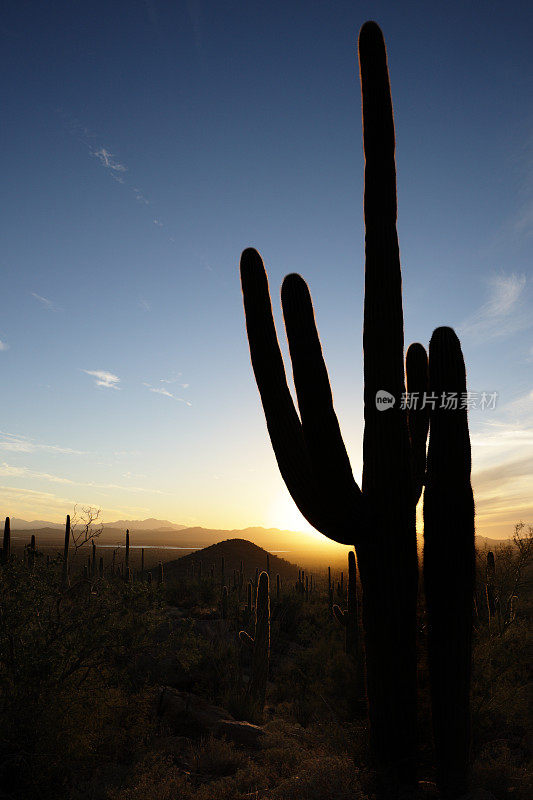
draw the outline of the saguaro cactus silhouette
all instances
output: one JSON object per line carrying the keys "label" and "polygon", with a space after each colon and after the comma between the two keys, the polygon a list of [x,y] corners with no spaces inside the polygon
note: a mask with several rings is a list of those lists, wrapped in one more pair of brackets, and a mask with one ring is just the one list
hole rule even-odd
{"label": "saguaro cactus silhouette", "polygon": [[11,539],[10,536],[10,518],[6,516],[5,520],[3,537],[2,560],[3,563],[8,563],[10,556]]}
{"label": "saguaro cactus silhouette", "polygon": [[262,716],[265,700],[270,657],[270,614],[269,581],[268,573],[262,572],[259,577],[256,599],[255,612],[255,627],[254,638],[245,631],[240,631],[239,636],[243,643],[252,648],[252,659],[251,676],[247,694],[254,711],[260,716]]}
{"label": "saguaro cactus silhouette", "polygon": [[[293,499],[306,519],[318,530],[335,541],[356,546],[363,593],[363,624],[365,636],[368,705],[374,754],[384,792],[389,798],[414,785],[416,761],[416,604],[418,576],[415,519],[415,509],[423,486],[429,418],[427,408],[402,408],[407,376],[407,392],[422,395],[428,388],[428,361],[424,346],[415,343],[408,348],[404,368],[401,275],[396,224],[396,190],[394,126],[385,45],[377,23],[366,22],[360,31],[359,46],[365,164],[364,214],[365,218],[364,401],[363,477],[361,490],[354,480],[334,409],[308,287],[299,275],[291,274],[283,280],[281,299],[299,411],[295,408],[288,386],[273,319],[266,272],[257,250],[247,248],[241,256],[241,279],[251,359],[277,464]],[[395,403],[385,411],[378,409],[377,397],[383,392],[393,396]]]}
{"label": "saguaro cactus silhouette", "polygon": [[[439,404],[431,411],[424,506],[424,578],[429,626],[428,640],[434,733],[436,749],[438,782],[445,797],[458,797],[467,792],[470,735],[470,710],[469,706],[473,604],[475,572],[474,521],[474,500],[470,481],[471,457],[466,405],[462,407],[461,398],[466,397],[466,372],[459,341],[452,329],[443,327],[433,333],[429,350],[429,376],[431,397],[452,397],[448,404]],[[453,576],[453,591],[450,591],[450,576]]]}
{"label": "saguaro cactus silhouette", "polygon": [[347,610],[342,610],[339,605],[333,605],[333,611],[334,615],[337,620],[345,629],[345,649],[347,654],[356,657],[359,647],[358,615],[356,585],[356,568],[355,553],[351,550],[348,555],[349,568],[348,579],[347,606]]}
{"label": "saguaro cactus silhouette", "polygon": [[64,548],[62,568],[62,574],[61,585],[63,590],[67,588],[69,583],[68,564],[69,545],[70,541],[71,531],[70,515],[67,515],[66,520],[64,543]]}

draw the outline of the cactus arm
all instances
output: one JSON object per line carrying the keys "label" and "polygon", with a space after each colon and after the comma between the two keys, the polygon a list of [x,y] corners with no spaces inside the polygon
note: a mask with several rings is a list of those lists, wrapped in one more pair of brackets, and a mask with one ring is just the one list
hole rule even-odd
{"label": "cactus arm", "polygon": [[333,613],[336,620],[339,624],[345,627],[347,624],[347,613],[340,608],[336,603],[333,607]]}
{"label": "cactus arm", "polygon": [[429,406],[421,407],[424,393],[428,391],[428,360],[425,348],[420,343],[414,343],[409,346],[406,356],[406,367],[407,391],[409,395],[418,394],[418,401],[416,407],[409,408],[407,414],[408,427],[411,451],[411,457],[415,504],[419,500],[424,482],[426,466],[426,446],[429,427]]}
{"label": "cactus arm", "polygon": [[239,638],[241,642],[245,645],[250,648],[253,648],[255,642],[254,638],[249,635],[247,631],[242,630],[240,631],[239,632]]}
{"label": "cactus arm", "polygon": [[315,322],[312,302],[307,284],[299,275],[291,274],[284,279],[282,290],[282,305],[303,432],[316,478],[321,487],[322,500],[327,503],[330,520],[326,533],[331,538],[345,544],[353,544],[356,528],[361,526],[362,510],[362,494],[353,477],[352,471],[333,405],[332,393]]}
{"label": "cactus arm", "polygon": [[[437,402],[435,410],[431,410],[426,483],[424,498],[424,579],[429,625],[428,646],[438,784],[444,797],[459,797],[468,790],[470,731],[470,685],[475,557],[474,536],[474,505],[470,479],[470,444],[466,409],[444,409]],[[429,358],[430,391],[440,397],[442,392],[457,392],[459,399],[466,390],[466,373],[459,340],[451,328],[438,328],[430,341]],[[449,577],[453,576],[453,592],[449,591]]]}
{"label": "cactus arm", "polygon": [[321,495],[313,471],[301,424],[288,387],[272,313],[267,277],[261,257],[254,249],[248,248],[242,252],[240,268],[247,332],[253,369],[260,394],[271,441],[280,472],[294,501],[305,518],[319,531],[325,531],[328,527],[328,519],[321,501]]}

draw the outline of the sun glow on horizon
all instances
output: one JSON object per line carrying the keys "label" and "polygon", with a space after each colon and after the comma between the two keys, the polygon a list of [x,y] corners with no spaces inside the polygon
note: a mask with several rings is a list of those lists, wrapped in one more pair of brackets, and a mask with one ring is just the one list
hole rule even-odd
{"label": "sun glow on horizon", "polygon": [[268,527],[272,527],[280,529],[300,532],[318,539],[324,539],[323,535],[310,525],[300,512],[287,490],[278,493],[274,498],[268,507],[267,518]]}

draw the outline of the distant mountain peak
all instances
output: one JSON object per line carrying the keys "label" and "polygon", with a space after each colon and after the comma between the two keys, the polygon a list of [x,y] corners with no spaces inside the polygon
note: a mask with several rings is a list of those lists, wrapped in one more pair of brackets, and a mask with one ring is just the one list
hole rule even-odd
{"label": "distant mountain peak", "polygon": [[112,522],[108,522],[104,523],[104,528],[121,528],[133,530],[181,530],[185,529],[187,526],[180,524],[173,523],[167,520],[162,520],[154,518],[150,518],[143,520],[119,520]]}

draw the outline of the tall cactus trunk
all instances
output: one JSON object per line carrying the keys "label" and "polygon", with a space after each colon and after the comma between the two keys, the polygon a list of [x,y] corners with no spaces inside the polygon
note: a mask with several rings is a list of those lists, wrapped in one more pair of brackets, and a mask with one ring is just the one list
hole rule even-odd
{"label": "tall cactus trunk", "polygon": [[[369,712],[374,750],[385,785],[413,785],[415,780],[416,740],[416,608],[418,576],[415,515],[416,503],[411,470],[411,455],[406,413],[400,409],[400,400],[405,392],[403,346],[403,320],[400,261],[396,225],[396,190],[394,126],[385,45],[379,27],[374,23],[365,23],[358,38],[362,94],[365,165],[365,288],[363,342],[364,358],[364,430],[362,491],[368,505],[373,532],[356,546],[363,591],[363,623],[365,634]],[[377,409],[377,397],[379,392],[387,392],[395,398],[394,406],[385,410]],[[394,658],[394,670],[390,663],[391,653]]]}
{"label": "tall cactus trunk", "polygon": [[[431,412],[426,484],[424,499],[424,578],[429,627],[428,643],[434,732],[439,787],[445,798],[456,798],[466,793],[468,786],[470,735],[470,690],[474,587],[475,581],[474,505],[470,480],[471,456],[466,407],[461,409],[461,399],[466,391],[466,373],[459,341],[451,328],[439,328],[433,333],[429,352],[430,392],[440,398],[453,392],[458,400],[458,408],[437,408]],[[453,591],[450,591],[450,575],[453,581]]]}

